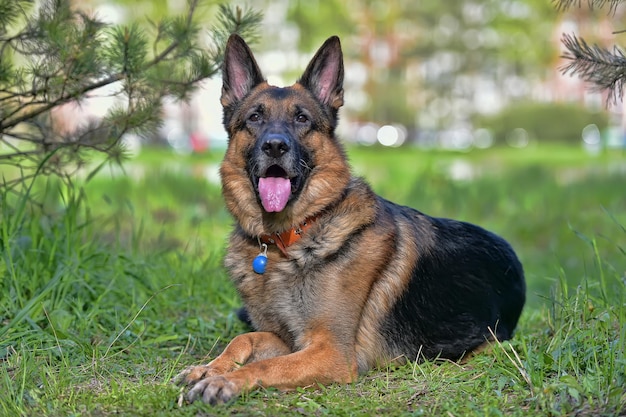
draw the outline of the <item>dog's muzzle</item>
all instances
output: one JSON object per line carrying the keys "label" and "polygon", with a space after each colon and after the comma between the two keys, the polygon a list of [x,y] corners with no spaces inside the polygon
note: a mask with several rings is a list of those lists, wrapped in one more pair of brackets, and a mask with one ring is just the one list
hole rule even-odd
{"label": "dog's muzzle", "polygon": [[256,163],[258,180],[257,187],[262,206],[266,212],[280,212],[285,208],[294,191],[294,183],[298,183],[299,173],[296,162],[298,158],[293,139],[289,135],[282,133],[268,133],[261,138],[257,146]]}

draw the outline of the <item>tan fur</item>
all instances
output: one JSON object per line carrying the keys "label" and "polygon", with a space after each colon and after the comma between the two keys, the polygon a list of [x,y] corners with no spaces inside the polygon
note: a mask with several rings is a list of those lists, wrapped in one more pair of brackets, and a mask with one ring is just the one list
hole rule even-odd
{"label": "tan fur", "polygon": [[[317,214],[338,198],[350,180],[351,174],[341,148],[336,144],[332,144],[327,137],[317,132],[306,137],[304,144],[307,148],[315,150],[313,160],[315,168],[307,190],[294,204],[278,214],[268,215],[258,205],[255,192],[245,172],[245,155],[256,139],[247,132],[232,130],[230,143],[220,169],[223,186],[223,195],[228,209],[239,222],[245,232],[252,236],[284,231],[299,224],[302,220]],[[313,99],[303,94],[299,102],[291,101],[282,102],[273,111],[283,113],[291,113],[294,106],[314,106]],[[242,106],[264,99],[263,95],[268,86],[265,82],[244,100]],[[296,84],[294,90],[302,90],[302,87]],[[234,125],[239,121],[235,120],[230,125]]]}

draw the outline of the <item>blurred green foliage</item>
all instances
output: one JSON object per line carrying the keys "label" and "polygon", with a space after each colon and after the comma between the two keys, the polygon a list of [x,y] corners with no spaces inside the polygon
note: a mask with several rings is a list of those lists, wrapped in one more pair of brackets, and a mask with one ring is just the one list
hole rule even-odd
{"label": "blurred green foliage", "polygon": [[[301,51],[312,51],[330,34],[339,34],[344,42],[346,56],[364,67],[367,78],[362,86],[357,86],[368,98],[366,105],[354,112],[357,118],[383,124],[400,123],[410,127],[420,125],[424,128],[443,128],[460,121],[466,121],[476,112],[482,112],[473,103],[486,101],[481,97],[493,90],[504,102],[530,96],[531,88],[512,89],[511,85],[528,85],[545,78],[558,55],[558,44],[553,35],[559,19],[552,3],[544,0],[519,0],[515,1],[481,0],[472,2],[427,0],[420,1],[382,0],[314,1],[297,0],[287,2],[287,17]],[[267,4],[281,4],[286,2],[272,1]],[[278,27],[270,30],[280,33],[282,29]]]}
{"label": "blurred green foliage", "polygon": [[[555,2],[544,0],[477,0],[472,2],[427,0],[338,0],[320,1],[298,0],[262,0],[253,6],[264,13],[264,25],[257,50],[260,58],[265,51],[274,59],[284,52],[281,74],[289,84],[300,74],[305,61],[329,35],[341,36],[346,62],[346,105],[342,112],[350,121],[383,124],[402,124],[410,130],[443,130],[477,121],[476,127],[491,127],[496,133],[498,142],[504,142],[509,132],[518,127],[524,128],[531,136],[542,140],[568,142],[577,141],[585,124],[596,123],[601,129],[607,125],[606,115],[585,111],[576,105],[582,106],[583,86],[575,86],[580,92],[576,104],[557,104],[551,109],[545,104],[530,104],[536,97],[536,85],[545,85],[547,89],[557,84],[561,51],[560,32],[567,22],[575,22],[580,34],[595,33],[608,24],[598,22],[599,13],[592,14],[587,8],[560,10]],[[141,1],[141,5],[150,3],[153,13],[171,13],[177,6],[169,3]],[[111,0],[130,8],[135,8],[137,3],[126,0]],[[497,116],[488,116],[495,111],[501,111]]]}
{"label": "blurred green foliage", "polygon": [[608,126],[609,120],[606,112],[593,111],[572,103],[554,103],[525,101],[510,105],[495,115],[482,116],[478,115],[474,119],[474,125],[478,128],[487,128],[492,131],[496,144],[507,144],[507,140],[510,140],[516,129],[523,129],[527,132],[529,140],[539,140],[543,142],[555,142],[568,143],[577,145],[581,143],[581,132],[587,125],[595,124],[601,131]]}

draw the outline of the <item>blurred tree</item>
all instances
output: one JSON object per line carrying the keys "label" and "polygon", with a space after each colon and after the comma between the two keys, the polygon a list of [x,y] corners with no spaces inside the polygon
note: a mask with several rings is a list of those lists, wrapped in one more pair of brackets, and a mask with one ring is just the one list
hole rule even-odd
{"label": "blurred tree", "polygon": [[[307,34],[298,38],[300,50],[310,51],[319,47],[323,42],[327,38],[333,34],[340,34],[344,36],[355,33],[353,29],[355,27],[352,12],[352,5],[350,1],[340,0],[328,0],[324,1],[314,0],[297,0],[288,2],[288,16],[291,21],[295,22],[300,34]],[[323,27],[323,31],[319,29]]]}
{"label": "blurred tree", "polygon": [[[199,40],[201,28],[195,16],[199,6],[198,0],[189,0],[185,14],[177,17],[166,17],[152,24],[152,31],[143,30],[136,22],[121,26],[111,26],[95,17],[72,8],[69,0],[0,0],[0,146],[0,163],[18,167],[23,175],[11,181],[4,179],[2,187],[11,187],[40,172],[64,175],[83,164],[86,151],[99,150],[118,161],[124,154],[120,139],[127,134],[151,135],[160,123],[162,100],[167,97],[187,101],[199,81],[216,74],[221,62],[226,38],[233,32],[241,33],[250,39],[261,19],[260,13],[221,6],[214,26],[209,32],[214,45],[201,45]],[[71,103],[79,105],[92,94],[106,94],[114,97],[117,102],[102,119],[84,121],[72,129],[63,129],[54,123],[53,111]]]}
{"label": "blurred tree", "polygon": [[[472,113],[494,111],[503,105],[502,100],[526,98],[530,93],[533,82],[545,76],[547,65],[557,52],[551,35],[556,12],[548,0],[483,0],[442,2],[438,0],[351,0],[326,2],[298,0],[289,2],[290,17],[302,31],[301,45],[309,50],[311,39],[334,33],[350,37],[358,49],[353,53],[366,67],[367,79],[363,88],[369,100],[359,115],[364,119],[384,123],[399,121],[411,126],[417,123],[423,127],[441,128],[455,122],[467,120]],[[318,28],[323,28],[326,33],[320,36]]]}
{"label": "blurred tree", "polygon": [[[564,34],[562,40],[566,51],[563,57],[570,62],[562,68],[563,73],[577,75],[587,82],[594,84],[596,88],[608,92],[607,101],[615,103],[622,100],[626,75],[626,57],[623,51],[615,45],[612,51],[596,44],[591,45],[584,39],[572,34]],[[618,7],[625,0],[589,0],[589,7],[594,8],[601,8],[608,4],[611,13],[615,14]],[[572,0],[558,0],[557,7],[561,10],[566,10],[574,4],[580,6],[580,2]]]}

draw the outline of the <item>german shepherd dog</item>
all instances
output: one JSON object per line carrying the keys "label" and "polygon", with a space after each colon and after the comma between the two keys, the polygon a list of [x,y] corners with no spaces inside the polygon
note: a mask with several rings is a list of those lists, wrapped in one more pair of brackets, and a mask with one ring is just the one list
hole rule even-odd
{"label": "german shepherd dog", "polygon": [[219,356],[206,365],[187,368],[176,379],[190,388],[185,397],[188,402],[199,400],[212,404],[228,402],[242,392],[265,386],[286,390],[318,383],[349,383],[368,369],[403,359],[416,360],[443,358],[458,360],[496,337],[499,341],[511,338],[525,301],[525,285],[522,267],[510,245],[503,239],[475,225],[448,219],[431,217],[416,210],[392,203],[375,194],[363,179],[352,176],[343,147],[335,135],[339,109],[343,102],[343,60],[339,37],[331,37],[317,51],[299,81],[286,89],[267,84],[246,42],[235,34],[227,42],[223,67],[223,122],[230,138],[220,170],[225,204],[236,221],[224,263],[241,297],[254,332],[236,336]]}

